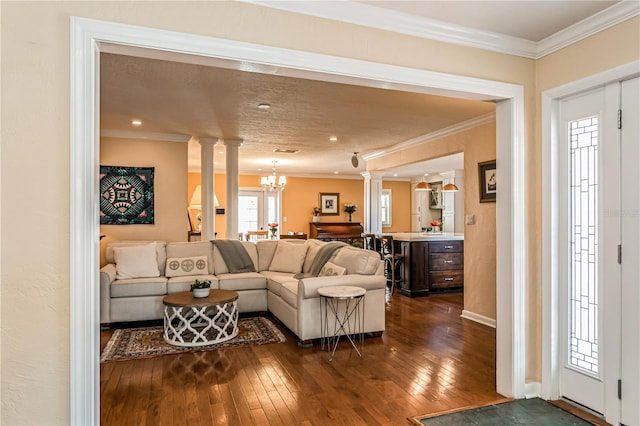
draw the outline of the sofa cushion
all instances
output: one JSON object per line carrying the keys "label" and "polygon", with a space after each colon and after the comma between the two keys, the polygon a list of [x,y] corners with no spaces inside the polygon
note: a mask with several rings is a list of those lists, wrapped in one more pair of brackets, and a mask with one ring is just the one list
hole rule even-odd
{"label": "sofa cushion", "polygon": [[214,274],[213,250],[213,246],[210,241],[197,241],[193,242],[170,242],[166,244],[166,254],[167,258],[179,258],[196,257],[207,256],[208,272],[203,272],[206,274]]}
{"label": "sofa cushion", "polygon": [[264,271],[260,273],[267,278],[267,289],[271,292],[279,296],[281,295],[281,289],[282,283],[292,281],[296,282],[299,280],[292,275],[294,274],[288,273],[279,272],[271,271]]}
{"label": "sofa cushion", "polygon": [[313,261],[319,250],[323,245],[327,244],[327,242],[314,239],[305,240],[305,244],[308,248],[304,263],[302,272],[307,273],[310,271]]}
{"label": "sofa cushion", "polygon": [[298,279],[293,281],[287,281],[282,283],[280,291],[280,295],[283,300],[292,307],[297,308],[298,302],[297,294],[298,292]]}
{"label": "sofa cushion", "polygon": [[[217,247],[212,244],[213,248],[213,252],[214,272],[216,276],[229,273],[229,269],[226,264],[220,252]],[[257,271],[258,255],[255,243],[251,242],[241,242],[243,246],[246,250],[250,257]]]}
{"label": "sofa cushion", "polygon": [[243,272],[245,273],[222,274],[216,275],[218,281],[218,285],[220,289],[239,291],[243,290],[266,289],[267,285],[267,278],[259,273],[255,272]]}
{"label": "sofa cushion", "polygon": [[279,241],[269,268],[270,271],[297,273],[301,272],[305,259],[308,247],[306,244],[292,243],[284,241]]}
{"label": "sofa cushion", "polygon": [[346,268],[337,265],[331,262],[327,262],[322,268],[318,276],[331,276],[344,275],[346,271]]}
{"label": "sofa cushion", "polygon": [[124,240],[122,241],[115,241],[108,244],[105,251],[105,258],[108,264],[115,264],[114,252],[113,249],[119,247],[125,247],[145,245],[152,243],[156,243],[156,256],[157,258],[159,275],[163,275],[165,270],[166,254],[166,243],[163,241],[132,241]]}
{"label": "sofa cushion", "polygon": [[204,275],[199,275],[181,276],[169,278],[167,282],[167,294],[185,291],[190,291],[190,287],[196,279],[200,281],[210,281],[212,289],[218,289],[218,281],[216,276],[212,275]]}
{"label": "sofa cushion", "polygon": [[156,244],[153,242],[147,244],[141,245],[117,247],[113,248],[114,259],[116,264],[116,279],[144,278],[151,277],[156,277],[160,276],[157,259]]}
{"label": "sofa cushion", "polygon": [[340,249],[331,260],[331,262],[339,266],[346,268],[346,274],[374,275],[381,261],[378,253],[374,251],[361,249],[348,246]]}
{"label": "sofa cushion", "polygon": [[194,256],[192,257],[175,258],[169,257],[167,258],[165,274],[166,277],[173,277],[197,275],[208,274],[209,270],[207,256]]}
{"label": "sofa cushion", "polygon": [[157,277],[155,278],[141,278],[116,280],[111,285],[110,293],[112,298],[138,297],[145,296],[157,296],[166,294],[167,290],[167,279],[164,277]]}
{"label": "sofa cushion", "polygon": [[255,244],[258,256],[258,272],[263,271],[267,271],[272,261],[274,254],[279,242],[278,240],[258,240]]}

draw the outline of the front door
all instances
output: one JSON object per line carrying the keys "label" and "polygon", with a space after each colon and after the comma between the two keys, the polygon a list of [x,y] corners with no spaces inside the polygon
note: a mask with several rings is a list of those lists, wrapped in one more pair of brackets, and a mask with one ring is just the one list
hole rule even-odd
{"label": "front door", "polygon": [[[640,188],[637,121],[638,113],[638,78],[635,82],[618,83],[563,100],[560,104],[560,119],[558,125],[558,139],[561,147],[560,170],[564,171],[564,201],[560,207],[561,221],[559,225],[563,269],[560,292],[561,345],[560,362],[560,395],[609,418],[616,418],[625,411],[625,397],[618,399],[618,380],[627,385],[630,398],[626,411],[634,410],[640,384],[638,369],[638,347],[640,322],[637,314],[639,263],[638,197]],[[621,107],[621,100],[630,104],[623,107],[622,117],[628,116],[624,133],[619,128],[618,111]],[[639,424],[636,416],[628,424]],[[625,218],[627,211],[637,214]]]}

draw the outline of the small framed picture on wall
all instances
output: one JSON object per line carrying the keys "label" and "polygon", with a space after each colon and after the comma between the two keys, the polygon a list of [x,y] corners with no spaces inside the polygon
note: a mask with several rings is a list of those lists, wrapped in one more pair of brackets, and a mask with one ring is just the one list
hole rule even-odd
{"label": "small framed picture on wall", "polygon": [[339,193],[319,193],[319,204],[321,212],[319,213],[322,215],[339,215]]}
{"label": "small framed picture on wall", "polygon": [[490,161],[478,163],[480,196],[480,202],[496,202],[496,160],[492,160]]}

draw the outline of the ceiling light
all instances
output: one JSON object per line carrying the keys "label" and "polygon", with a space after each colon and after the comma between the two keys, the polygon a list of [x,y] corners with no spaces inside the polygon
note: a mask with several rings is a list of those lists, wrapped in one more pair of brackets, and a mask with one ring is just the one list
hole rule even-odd
{"label": "ceiling light", "polygon": [[459,190],[459,189],[455,184],[449,183],[445,185],[444,185],[442,189],[442,192],[458,192]]}
{"label": "ceiling light", "polygon": [[133,119],[131,122],[132,125],[136,126],[140,126],[142,123],[142,121],[138,119]]}
{"label": "ceiling light", "polygon": [[261,177],[261,185],[263,190],[267,190],[271,191],[279,189],[285,190],[284,189],[287,182],[286,176],[282,176],[276,177],[276,168],[275,166],[277,162],[273,160],[273,165],[272,169],[273,171],[272,175],[266,176]]}
{"label": "ceiling light", "polygon": [[339,175],[339,171],[334,171],[333,174],[337,175],[338,173]]}
{"label": "ceiling light", "polygon": [[329,138],[330,142],[337,142],[338,140],[339,139],[335,136],[332,136]]}
{"label": "ceiling light", "polygon": [[422,181],[418,183],[415,188],[416,191],[431,191],[432,189],[431,185],[429,183]]}
{"label": "ceiling light", "polygon": [[258,108],[263,110],[267,110],[271,108],[271,105],[267,103],[262,103],[258,105]]}

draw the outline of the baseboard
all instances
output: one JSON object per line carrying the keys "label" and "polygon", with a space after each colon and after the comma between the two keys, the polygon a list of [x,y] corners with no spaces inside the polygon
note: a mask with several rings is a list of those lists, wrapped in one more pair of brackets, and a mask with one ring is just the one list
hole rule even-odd
{"label": "baseboard", "polygon": [[531,383],[525,383],[524,394],[526,399],[541,397],[541,383],[537,382],[533,382]]}
{"label": "baseboard", "polygon": [[467,310],[463,310],[461,316],[463,318],[471,320],[496,329],[496,320]]}

